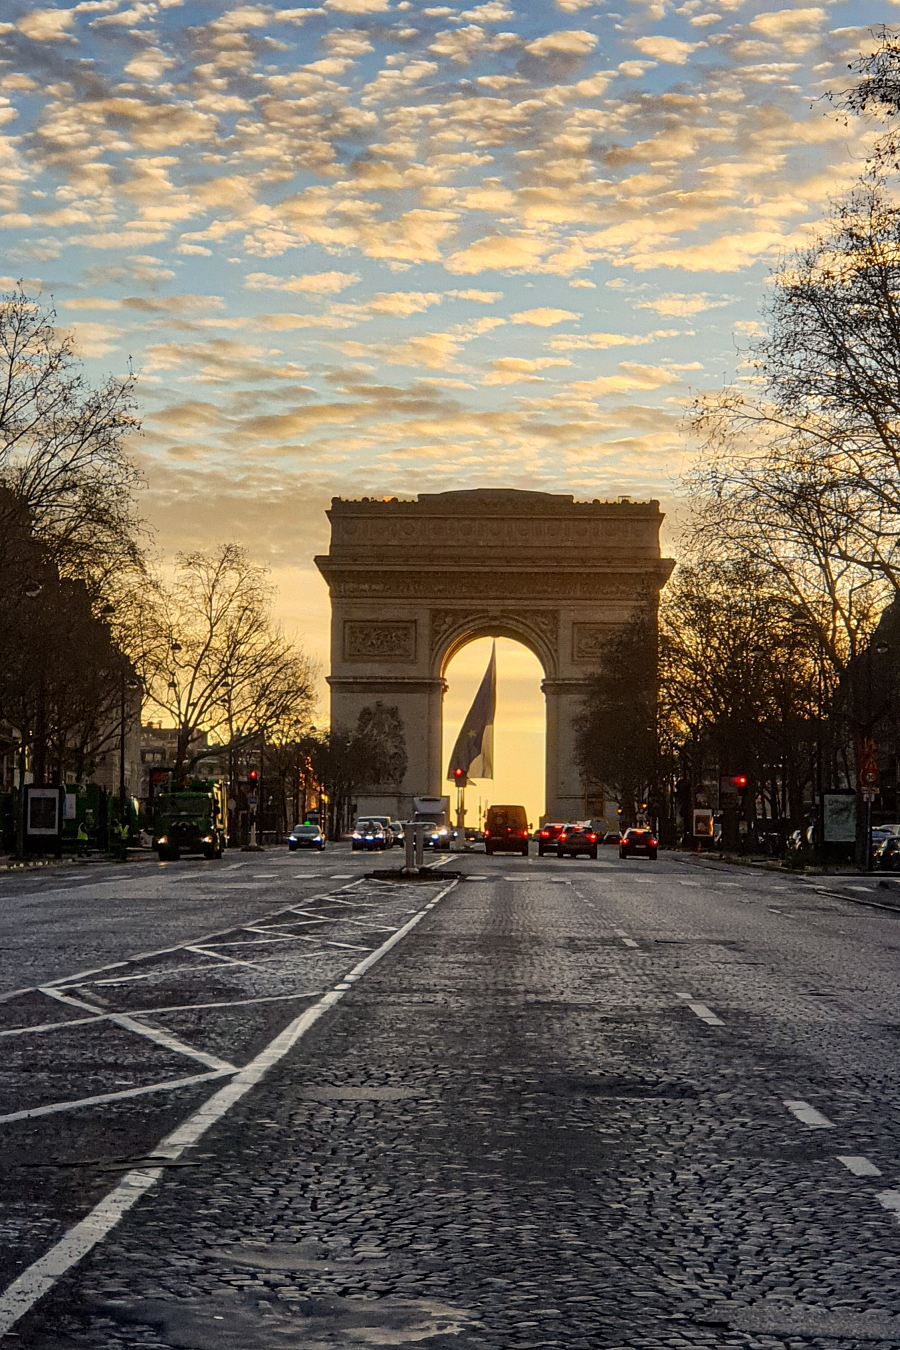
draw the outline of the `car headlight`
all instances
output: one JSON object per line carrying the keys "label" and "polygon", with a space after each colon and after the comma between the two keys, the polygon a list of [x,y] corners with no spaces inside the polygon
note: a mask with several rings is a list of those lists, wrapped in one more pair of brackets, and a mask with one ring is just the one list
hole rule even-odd
{"label": "car headlight", "polygon": [[159,844],[164,844],[168,842],[166,835],[158,837],[157,842]]}

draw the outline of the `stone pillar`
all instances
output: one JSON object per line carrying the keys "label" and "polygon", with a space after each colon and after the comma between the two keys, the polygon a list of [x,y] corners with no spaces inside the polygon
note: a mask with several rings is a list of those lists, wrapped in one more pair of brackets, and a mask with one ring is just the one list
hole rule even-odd
{"label": "stone pillar", "polygon": [[576,761],[574,719],[581,711],[586,686],[582,681],[544,679],[541,686],[546,699],[546,791],[545,814],[547,821],[566,822],[580,819],[584,813],[584,793],[582,777]]}
{"label": "stone pillar", "polygon": [[328,681],[331,688],[331,726],[353,731],[362,708],[373,706],[379,701],[389,707],[396,707],[404,725],[407,757],[407,771],[402,785],[373,785],[357,796],[359,814],[387,814],[404,819],[411,818],[413,796],[441,795],[441,712],[446,683],[442,678],[429,678],[378,676],[331,676]]}

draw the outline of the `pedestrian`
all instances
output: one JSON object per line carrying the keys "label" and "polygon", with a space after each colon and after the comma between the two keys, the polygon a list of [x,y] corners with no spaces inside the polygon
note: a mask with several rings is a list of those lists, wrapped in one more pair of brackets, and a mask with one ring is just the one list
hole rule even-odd
{"label": "pedestrian", "polygon": [[89,837],[83,818],[78,825],[76,833],[76,851],[78,856],[85,856],[88,847]]}

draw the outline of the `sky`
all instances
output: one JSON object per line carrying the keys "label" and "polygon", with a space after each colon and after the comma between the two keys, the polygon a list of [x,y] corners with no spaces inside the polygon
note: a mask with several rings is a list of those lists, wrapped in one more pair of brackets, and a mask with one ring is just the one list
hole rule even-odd
{"label": "sky", "polygon": [[682,419],[693,395],[732,380],[760,323],[768,273],[860,172],[874,128],[838,117],[822,95],[847,84],[848,69],[880,23],[900,22],[900,4],[847,2],[774,8],[748,0],[603,0],[491,0],[475,5],[400,0],[334,0],[288,7],[218,0],[88,0],[49,7],[4,0],[0,13],[0,279],[52,298],[93,379],[134,367],[144,431],[133,447],[148,482],[141,501],[160,557],[236,538],[273,568],[282,619],[325,665],[329,598],[310,558],[328,547],[328,499],[501,485],[602,497],[660,498],[671,507],[673,484],[692,456]]}

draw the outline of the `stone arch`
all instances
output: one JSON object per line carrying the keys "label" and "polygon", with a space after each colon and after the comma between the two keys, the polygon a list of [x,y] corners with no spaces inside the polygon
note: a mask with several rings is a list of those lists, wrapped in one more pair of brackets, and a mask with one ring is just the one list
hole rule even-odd
{"label": "stone arch", "polygon": [[573,722],[606,636],[639,609],[654,611],[674,563],[660,557],[659,530],[663,519],[657,502],[577,502],[570,496],[516,490],[478,489],[421,495],[416,500],[332,500],[330,551],[315,560],[329,586],[332,604],[331,674],[332,725],[354,726],[361,708],[379,700],[396,708],[406,730],[408,769],[396,792],[360,796],[360,809],[409,817],[414,796],[444,793],[441,736],[445,668],[452,655],[476,636],[507,636],[531,649],[543,667],[546,708],[546,813],[555,820],[582,816],[585,792],[575,763]]}
{"label": "stone arch", "polygon": [[554,678],[556,674],[556,624],[548,625],[517,614],[503,614],[497,611],[472,609],[469,613],[452,610],[433,610],[431,616],[431,633],[432,637],[431,670],[434,677],[443,679],[447,668],[454,657],[469,643],[480,638],[495,638],[504,637],[520,643],[533,653],[541,665],[545,677]]}

